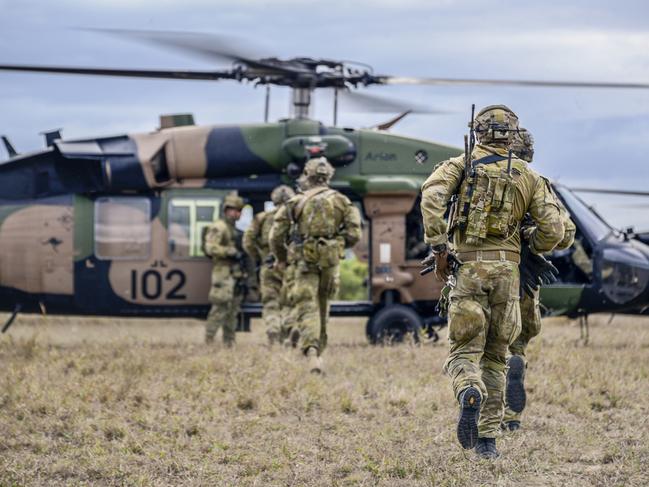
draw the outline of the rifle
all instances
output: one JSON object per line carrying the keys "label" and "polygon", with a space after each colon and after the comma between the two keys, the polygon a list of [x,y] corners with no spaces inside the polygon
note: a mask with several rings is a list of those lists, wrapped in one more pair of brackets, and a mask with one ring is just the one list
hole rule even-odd
{"label": "rifle", "polygon": [[[435,271],[436,270],[435,259],[435,252],[430,252],[428,256],[423,260],[421,261],[421,265],[425,267],[420,271],[420,275],[423,276]],[[455,274],[461,265],[462,263],[457,257],[454,252],[449,251],[447,255],[447,261],[452,274]]]}
{"label": "rifle", "polygon": [[236,256],[233,258],[237,263],[242,273],[242,277],[238,279],[236,285],[239,292],[245,297],[249,291],[248,279],[250,275],[250,266],[249,268],[250,261],[246,253],[242,249],[243,232],[237,230],[235,234],[235,245],[238,251]]}
{"label": "rifle", "polygon": [[[458,223],[459,228],[462,230],[466,229],[468,216],[470,209],[470,205],[474,184],[472,179],[474,169],[472,164],[471,157],[475,144],[475,132],[474,128],[475,112],[475,104],[472,104],[471,109],[471,117],[469,125],[469,134],[464,136],[465,153],[464,156],[464,172],[462,178],[469,180],[467,191],[467,198],[462,209]],[[461,186],[462,180],[461,180],[458,186],[458,191]]]}

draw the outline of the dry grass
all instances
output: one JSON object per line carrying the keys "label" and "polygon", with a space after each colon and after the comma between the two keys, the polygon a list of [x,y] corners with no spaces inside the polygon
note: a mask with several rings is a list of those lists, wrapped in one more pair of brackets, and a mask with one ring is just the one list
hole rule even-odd
{"label": "dry grass", "polygon": [[0,341],[0,485],[480,485],[639,485],[648,481],[649,449],[649,319],[619,317],[607,327],[605,317],[592,319],[591,343],[587,348],[577,343],[579,328],[562,320],[546,321],[542,338],[532,345],[529,379],[530,401],[522,432],[499,439],[502,458],[492,463],[476,461],[472,453],[461,450],[454,439],[455,408],[447,378],[441,374],[446,344],[377,348],[366,345],[361,320],[336,320],[332,326],[326,378],[305,374],[301,358],[291,351],[266,349],[260,323],[254,323],[255,333],[238,335],[239,345],[233,351],[203,346],[201,322],[21,317]]}

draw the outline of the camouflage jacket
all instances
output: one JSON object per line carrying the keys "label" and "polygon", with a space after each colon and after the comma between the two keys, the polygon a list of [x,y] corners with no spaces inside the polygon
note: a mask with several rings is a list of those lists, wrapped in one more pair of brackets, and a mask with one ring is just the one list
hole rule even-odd
{"label": "camouflage jacket", "polygon": [[564,250],[572,246],[575,238],[576,230],[576,226],[572,220],[570,214],[556,194],[555,195],[556,199],[559,207],[564,227],[564,236],[562,240],[556,245],[556,250]]}
{"label": "camouflage jacket", "polygon": [[235,263],[234,259],[241,250],[237,244],[237,233],[239,232],[234,225],[223,219],[220,219],[215,221],[207,227],[204,236],[203,247],[206,255],[212,258],[213,264],[225,264],[230,265]]}
{"label": "camouflage jacket", "polygon": [[258,213],[253,219],[250,225],[243,234],[243,247],[245,251],[251,258],[255,262],[263,262],[270,253],[269,240],[270,231],[277,208],[270,211]]}
{"label": "camouflage jacket", "polygon": [[[295,217],[296,209],[305,198],[311,198],[315,187],[305,192],[297,194],[292,198],[276,212],[270,232],[269,242],[271,251],[278,261],[287,262],[287,248],[293,244],[290,240],[292,222]],[[361,236],[361,221],[359,211],[346,196],[336,190],[330,190],[325,197],[331,199],[334,210],[334,225],[337,230],[335,237],[343,237],[345,247],[349,248],[356,244]],[[301,239],[306,237],[301,229],[305,228],[304,214],[300,214],[295,221]]]}
{"label": "camouflage jacket", "polygon": [[[564,237],[564,226],[556,197],[553,195],[549,181],[530,169],[525,161],[512,157],[512,172],[516,189],[514,196],[512,216],[518,225],[527,211],[537,225],[530,237],[530,247],[536,253],[550,252]],[[425,241],[431,245],[444,244],[448,242],[447,223],[444,217],[450,199],[460,188],[463,181],[464,169],[464,157],[460,156],[443,162],[436,168],[423,185],[421,205],[425,234]],[[453,241],[454,248],[461,252],[477,250],[505,250],[520,253],[521,240],[519,231],[514,231],[506,238],[487,236],[480,245],[467,245],[464,231],[458,228],[454,230]],[[507,150],[503,148],[478,144],[471,155],[473,161],[494,154],[507,157]],[[507,159],[494,163],[500,169],[507,169]]]}

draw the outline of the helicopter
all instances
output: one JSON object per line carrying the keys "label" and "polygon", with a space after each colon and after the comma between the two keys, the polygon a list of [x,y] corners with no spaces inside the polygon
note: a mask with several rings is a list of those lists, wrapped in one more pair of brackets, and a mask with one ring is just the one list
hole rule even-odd
{"label": "helicopter", "polygon": [[[234,189],[247,200],[254,213],[263,209],[274,186],[296,180],[312,149],[322,152],[337,170],[331,186],[347,195],[360,208],[365,224],[364,237],[353,253],[368,265],[367,298],[361,301],[332,303],[332,316],[365,316],[369,342],[401,341],[408,332],[435,340],[446,321],[435,310],[442,286],[430,276],[419,276],[420,260],[425,254],[419,200],[421,184],[439,162],[462,153],[460,148],[394,134],[387,131],[408,113],[408,109],[385,124],[369,129],[337,127],[338,94],[374,85],[407,84],[469,84],[591,88],[648,89],[649,84],[423,78],[376,75],[371,68],[358,63],[302,57],[284,60],[275,57],[253,58],[223,44],[222,39],[198,34],[136,31],[110,31],[115,34],[231,61],[232,69],[215,71],[146,70],[14,65],[0,65],[0,70],[48,73],[164,79],[230,80],[266,86],[265,122],[256,124],[196,126],[190,114],[161,116],[160,127],[152,132],[67,140],[57,130],[45,134],[47,148],[20,155],[7,139],[3,139],[10,158],[0,165],[0,309],[13,313],[3,328],[5,332],[19,312],[140,317],[206,317],[212,263],[202,252],[200,234],[221,212],[223,197]],[[578,227],[575,247],[549,256],[560,271],[560,282],[542,289],[541,303],[546,314],[576,317],[596,312],[619,312],[649,306],[649,247],[615,230],[564,185],[553,185]],[[334,89],[334,124],[330,127],[309,117],[313,92],[322,88]],[[292,89],[292,117],[268,123],[270,86],[283,86]],[[261,315],[261,304],[247,301],[242,308],[240,329],[249,330],[249,319]],[[581,255],[581,265],[576,264],[575,254]]]}

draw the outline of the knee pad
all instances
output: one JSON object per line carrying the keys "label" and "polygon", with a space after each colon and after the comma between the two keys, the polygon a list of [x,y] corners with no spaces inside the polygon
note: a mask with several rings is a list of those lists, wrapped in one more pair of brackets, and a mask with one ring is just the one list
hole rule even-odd
{"label": "knee pad", "polygon": [[452,299],[449,310],[449,338],[454,341],[459,342],[467,342],[479,335],[484,330],[486,323],[486,319],[482,307],[478,302],[465,298],[460,299]]}

